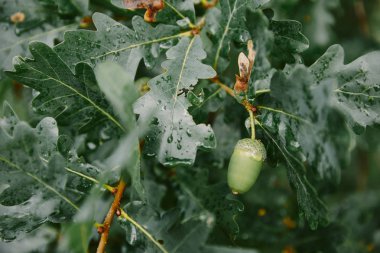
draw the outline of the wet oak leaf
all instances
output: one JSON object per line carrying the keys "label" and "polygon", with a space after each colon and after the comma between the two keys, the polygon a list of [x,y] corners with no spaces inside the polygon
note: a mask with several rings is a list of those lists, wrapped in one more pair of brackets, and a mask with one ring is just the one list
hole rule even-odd
{"label": "wet oak leaf", "polygon": [[350,124],[357,133],[361,132],[365,127],[380,123],[380,67],[378,63],[380,56],[380,52],[376,51],[365,55],[346,65],[344,63],[344,51],[342,47],[338,45],[334,45],[329,48],[324,55],[317,60],[310,68],[314,78],[315,82],[320,83],[329,78],[336,78],[339,86],[333,91],[336,98],[336,106],[344,112]]}
{"label": "wet oak leaf", "polygon": [[[79,132],[100,131],[100,128],[110,126],[116,130],[112,132],[116,135],[124,131],[124,127],[113,114],[112,110],[97,86],[96,80],[92,69],[86,64],[82,63],[77,65],[75,69],[76,74],[73,74],[69,68],[53,50],[48,46],[39,42],[32,42],[29,47],[33,59],[18,57],[14,58],[14,66],[15,70],[6,72],[9,77],[39,92],[34,99],[32,104],[36,112],[45,116],[50,116],[55,118],[61,126],[73,127]],[[97,126],[95,129],[94,124]]]}
{"label": "wet oak leaf", "polygon": [[166,48],[171,46],[171,43],[185,34],[181,33],[178,27],[161,24],[155,27],[151,26],[138,16],[133,17],[132,22],[133,30],[100,13],[95,13],[92,18],[97,31],[83,30],[66,32],[62,43],[57,45],[54,49],[62,60],[73,70],[78,63],[84,62],[93,67],[102,62],[109,61],[114,61],[126,67],[129,74],[134,77],[141,59],[143,59],[146,66],[150,68],[155,66],[157,59]]}
{"label": "wet oak leaf", "polygon": [[[312,228],[316,228],[320,224],[326,224],[326,209],[319,198],[316,191],[309,181],[308,176],[313,175],[313,181],[323,182],[327,184],[336,185],[340,180],[341,170],[345,163],[344,159],[351,140],[347,127],[342,127],[335,131],[331,132],[334,126],[343,118],[333,105],[333,91],[337,81],[333,79],[326,79],[318,86],[314,86],[314,81],[311,73],[305,66],[297,65],[293,67],[289,66],[282,72],[275,73],[271,81],[271,88],[270,99],[267,98],[259,108],[262,112],[259,118],[264,137],[278,149],[288,169],[288,176],[291,184],[296,191],[301,215],[306,218]],[[306,167],[313,169],[307,172]]]}
{"label": "wet oak leaf", "polygon": [[57,143],[59,137],[57,123],[53,118],[43,118],[34,129],[25,122],[19,120],[10,107],[5,105],[4,117],[0,119],[0,210],[0,239],[5,240],[13,240],[18,236],[31,231],[46,222],[63,222],[69,220],[78,208],[77,204],[83,195],[83,182],[73,180],[66,170],[67,167],[89,171],[95,168],[81,164],[75,159],[68,161],[58,152]]}
{"label": "wet oak leaf", "polygon": [[[200,252],[200,249],[204,246],[209,235],[214,225],[215,219],[211,213],[205,212],[195,215],[186,221],[182,222],[178,222],[180,219],[180,213],[178,209],[171,209],[162,213],[157,212],[148,206],[143,205],[140,203],[129,203],[124,208],[129,215],[141,225],[148,230],[156,241],[158,241],[168,252],[175,253],[185,253]],[[144,252],[161,252],[156,245],[146,238],[137,228],[122,217],[118,217],[118,221],[121,226],[127,233],[127,241],[131,247],[140,246]]]}
{"label": "wet oak leaf", "polygon": [[211,67],[202,63],[201,60],[205,58],[206,54],[202,47],[202,42],[198,35],[192,38],[182,38],[178,44],[167,52],[167,61],[163,62],[162,67],[167,71],[149,81],[150,91],[142,97],[138,99],[135,105],[135,113],[139,115],[141,121],[153,116],[150,132],[146,138],[145,149],[146,154],[152,156],[157,156],[158,160],[163,164],[172,166],[179,165],[192,165],[195,159],[197,148],[200,147],[208,149],[216,146],[215,138],[211,127],[204,124],[196,124],[187,110],[191,105],[186,96],[186,91],[192,89],[197,83],[199,79],[206,79],[214,77],[216,73]]}
{"label": "wet oak leaf", "polygon": [[203,168],[200,170],[198,169],[178,170],[177,173],[180,189],[177,193],[179,196],[179,204],[184,215],[183,219],[185,220],[189,219],[206,211],[214,214],[216,219],[215,220],[216,225],[220,227],[230,238],[235,238],[239,233],[239,226],[237,222],[237,217],[244,209],[244,205],[238,200],[230,197],[230,190],[224,182],[213,184],[208,183],[209,176],[207,168]]}

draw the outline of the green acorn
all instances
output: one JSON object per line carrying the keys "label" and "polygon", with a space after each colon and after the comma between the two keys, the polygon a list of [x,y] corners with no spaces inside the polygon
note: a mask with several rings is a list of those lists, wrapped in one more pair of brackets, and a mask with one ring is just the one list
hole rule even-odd
{"label": "green acorn", "polygon": [[247,138],[245,139],[239,140],[235,147],[229,164],[228,171],[228,184],[234,194],[245,193],[252,187],[256,180],[261,170],[263,162],[266,158],[266,151],[264,146],[260,140],[254,140]]}

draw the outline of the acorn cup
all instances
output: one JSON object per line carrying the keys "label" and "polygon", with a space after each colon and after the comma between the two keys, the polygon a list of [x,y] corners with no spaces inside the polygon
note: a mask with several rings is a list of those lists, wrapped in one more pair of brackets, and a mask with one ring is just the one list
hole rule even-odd
{"label": "acorn cup", "polygon": [[234,194],[245,193],[252,187],[256,180],[261,170],[263,162],[266,158],[266,151],[264,146],[260,140],[254,140],[248,138],[239,140],[235,147],[229,163],[228,172],[227,178],[228,184]]}

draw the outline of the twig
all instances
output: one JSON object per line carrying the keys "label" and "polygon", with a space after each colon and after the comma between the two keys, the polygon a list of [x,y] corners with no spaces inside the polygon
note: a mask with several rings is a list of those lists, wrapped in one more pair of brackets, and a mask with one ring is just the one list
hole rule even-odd
{"label": "twig", "polygon": [[[162,252],[167,253],[168,253],[164,247],[158,242],[155,240],[153,236],[136,221],[129,216],[124,210],[119,207],[115,208],[115,213],[117,213],[117,210],[120,210],[120,215],[135,226],[157,246]],[[68,168],[65,169],[70,172],[86,179],[94,183],[96,183],[100,185],[100,182],[96,179],[82,173],[73,170]],[[123,193],[118,191],[118,190],[120,186],[116,187],[112,187],[112,186],[106,184],[102,184],[102,187],[114,194],[116,193],[114,204],[116,199],[117,194],[123,195],[121,194]],[[104,224],[102,224],[96,223],[95,225],[98,229],[98,231],[105,232],[105,228]],[[125,188],[125,182],[124,184],[124,190]],[[107,216],[108,218],[108,213]],[[109,225],[111,224],[110,222]]]}
{"label": "twig", "polygon": [[123,193],[126,187],[126,182],[122,179],[121,179],[117,187],[117,191],[114,198],[113,202],[105,218],[103,225],[103,227],[100,240],[98,246],[96,253],[104,253],[107,242],[111,224],[112,224],[113,218],[117,210],[119,210],[120,204],[121,199],[123,195]]}
{"label": "twig", "polygon": [[235,95],[233,89],[232,89],[223,83],[216,77],[212,79],[211,80],[211,81],[218,85],[231,96],[235,98]]}

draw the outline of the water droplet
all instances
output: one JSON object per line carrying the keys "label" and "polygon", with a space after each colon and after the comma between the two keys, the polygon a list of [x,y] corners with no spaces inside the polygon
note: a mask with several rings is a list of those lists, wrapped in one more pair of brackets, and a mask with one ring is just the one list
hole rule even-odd
{"label": "water droplet", "polygon": [[87,145],[90,150],[94,150],[96,147],[96,145],[94,143],[90,142],[88,143],[87,144]]}
{"label": "water droplet", "polygon": [[173,139],[173,137],[171,133],[170,135],[167,139],[168,144],[169,143],[172,143]]}

